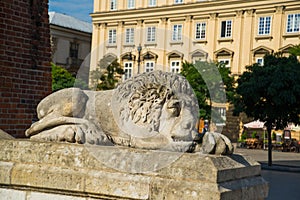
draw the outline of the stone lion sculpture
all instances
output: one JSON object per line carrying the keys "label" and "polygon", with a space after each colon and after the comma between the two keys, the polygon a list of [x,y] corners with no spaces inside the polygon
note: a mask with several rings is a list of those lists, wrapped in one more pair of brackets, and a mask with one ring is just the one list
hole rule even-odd
{"label": "stone lion sculpture", "polygon": [[202,151],[205,153],[230,154],[234,151],[232,145],[228,138],[221,134],[217,133],[208,132],[201,138],[202,144],[200,144],[195,127],[197,120],[198,108],[197,101],[192,89],[185,78],[177,74],[158,71],[154,71],[149,73],[144,73],[136,76],[123,82],[115,90],[101,91],[90,91],[73,88],[64,89],[51,94],[42,100],[37,107],[38,121],[32,124],[25,134],[33,140],[52,141],[62,141],[74,143],[84,143],[100,145],[119,145],[137,148],[157,150],[164,150],[186,152]]}

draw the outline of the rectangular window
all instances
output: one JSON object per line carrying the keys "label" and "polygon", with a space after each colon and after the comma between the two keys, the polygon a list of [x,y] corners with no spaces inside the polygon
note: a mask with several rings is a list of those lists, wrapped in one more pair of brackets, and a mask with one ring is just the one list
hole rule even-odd
{"label": "rectangular window", "polygon": [[218,61],[220,64],[224,64],[226,68],[227,67],[230,68],[231,62],[230,64],[230,59],[218,59]]}
{"label": "rectangular window", "polygon": [[287,21],[286,32],[288,33],[292,33],[299,32],[300,22],[300,13],[298,14],[289,14],[287,17]]}
{"label": "rectangular window", "polygon": [[221,107],[217,108],[220,115],[223,119],[225,118],[226,120],[226,108],[222,108]]}
{"label": "rectangular window", "polygon": [[133,63],[134,62],[125,62],[124,65],[124,80],[128,80],[127,79],[132,77]]}
{"label": "rectangular window", "polygon": [[271,17],[269,16],[267,17],[259,17],[258,31],[258,35],[270,35],[271,29]]}
{"label": "rectangular window", "polygon": [[256,63],[261,66],[265,65],[264,64],[264,59],[262,58],[256,58]]}
{"label": "rectangular window", "polygon": [[181,41],[182,39],[182,26],[183,28],[182,24],[176,24],[178,25],[173,25],[172,34],[172,41]]}
{"label": "rectangular window", "polygon": [[183,0],[174,0],[174,4],[182,4],[183,2]]}
{"label": "rectangular window", "polygon": [[156,27],[154,26],[152,27],[148,27],[147,30],[147,36],[146,39],[147,37],[147,42],[155,42],[156,40]]}
{"label": "rectangular window", "polygon": [[227,21],[222,21],[221,24],[221,38],[228,38],[232,37],[232,20],[225,20]]}
{"label": "rectangular window", "polygon": [[196,29],[195,36],[196,40],[205,39],[206,37],[206,22],[199,22],[201,23],[196,23]]}
{"label": "rectangular window", "polygon": [[170,68],[171,70],[171,72],[176,73],[180,73],[180,63],[182,62],[178,61],[171,61],[170,65],[171,64]]}
{"label": "rectangular window", "polygon": [[132,9],[135,8],[135,0],[128,0],[127,3],[128,3],[127,7],[128,9]]}
{"label": "rectangular window", "polygon": [[145,61],[145,72],[149,72],[153,71],[155,66],[155,62],[151,61],[147,61],[146,63]]}
{"label": "rectangular window", "polygon": [[134,42],[134,28],[127,28],[126,30],[125,39],[125,43],[128,44],[133,44]]}
{"label": "rectangular window", "polygon": [[149,0],[149,4],[147,5],[152,6],[156,6],[156,0]]}
{"label": "rectangular window", "polygon": [[117,10],[117,0],[110,0],[110,10]]}
{"label": "rectangular window", "polygon": [[70,52],[69,56],[72,58],[78,58],[78,56],[79,44],[77,43],[71,42],[70,45],[70,50],[69,54]]}
{"label": "rectangular window", "polygon": [[112,29],[108,31],[108,44],[116,44],[116,29]]}

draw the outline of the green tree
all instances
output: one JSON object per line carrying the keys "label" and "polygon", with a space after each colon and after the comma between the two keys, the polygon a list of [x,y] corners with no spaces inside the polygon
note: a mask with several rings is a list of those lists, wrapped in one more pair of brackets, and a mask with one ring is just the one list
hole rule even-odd
{"label": "green tree", "polygon": [[300,44],[296,45],[293,47],[289,49],[289,53],[295,56],[300,56]]}
{"label": "green tree", "polygon": [[119,81],[122,74],[124,74],[124,70],[121,67],[117,60],[115,60],[110,63],[110,65],[109,63],[105,70],[101,70],[101,65],[100,67],[100,71],[99,69],[97,69],[91,72],[92,85],[94,85],[94,90],[105,90],[114,89]]}
{"label": "green tree", "polygon": [[69,88],[74,86],[75,81],[75,77],[72,76],[67,70],[62,67],[56,65],[52,63],[51,62],[52,70],[52,91],[56,91],[65,88]]}
{"label": "green tree", "polygon": [[218,122],[222,122],[222,119],[216,111],[212,107],[212,102],[224,103],[228,100],[231,101],[234,91],[233,85],[234,83],[234,77],[230,76],[231,72],[225,65],[218,63],[217,64],[209,62],[198,62],[194,65],[185,61],[182,66],[181,74],[187,79],[193,89],[198,101],[199,109],[199,114],[200,118],[207,119],[214,118]]}
{"label": "green tree", "polygon": [[246,67],[246,71],[238,78],[237,94],[234,101],[235,111],[235,115],[241,112],[245,112],[248,117],[252,117],[256,120],[264,121],[267,128],[268,135],[269,151],[268,155],[269,159],[269,165],[272,165],[271,142],[271,132],[272,128],[281,129],[287,126],[290,121],[299,125],[300,103],[300,66],[299,62],[295,56],[283,57],[279,54],[274,54],[264,56],[264,65],[262,66],[256,64]]}
{"label": "green tree", "polygon": [[84,81],[79,78],[76,79],[76,78],[64,68],[56,65],[53,63],[51,63],[52,69],[52,91],[56,91],[65,88],[75,87],[83,89],[88,89],[88,84]]}

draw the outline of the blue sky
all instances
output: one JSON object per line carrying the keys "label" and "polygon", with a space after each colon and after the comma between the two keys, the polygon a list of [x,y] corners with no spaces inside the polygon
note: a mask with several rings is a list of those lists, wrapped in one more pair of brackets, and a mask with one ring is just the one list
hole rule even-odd
{"label": "blue sky", "polygon": [[91,18],[89,15],[93,10],[93,1],[95,0],[49,0],[49,11],[53,11],[61,13],[72,16],[83,21],[90,22],[91,22]]}

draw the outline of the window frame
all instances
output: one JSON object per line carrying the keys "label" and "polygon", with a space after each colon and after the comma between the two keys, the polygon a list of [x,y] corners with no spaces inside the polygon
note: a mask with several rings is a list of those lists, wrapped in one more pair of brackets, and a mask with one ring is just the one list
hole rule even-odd
{"label": "window frame", "polygon": [[[266,35],[270,35],[271,34],[272,24],[272,16],[262,16],[258,18],[258,28],[257,35],[262,36]],[[269,18],[269,21],[266,19]]]}
{"label": "window frame", "polygon": [[124,80],[126,80],[132,77],[133,73],[133,61],[127,61],[123,63],[124,69],[123,81]]}
{"label": "window frame", "polygon": [[[145,65],[144,63],[145,67],[144,65],[145,72],[149,72],[154,71],[155,67],[155,62],[153,61],[145,61]],[[152,66],[150,66],[151,63]],[[148,66],[146,65],[149,64]]]}
{"label": "window frame", "polygon": [[[264,64],[264,58],[262,57],[257,57],[256,59],[256,63],[261,66],[265,65]],[[259,61],[260,59],[261,61],[262,62]]]}
{"label": "window frame", "polygon": [[148,6],[151,7],[153,7],[157,5],[157,0],[149,0],[148,2]]}
{"label": "window frame", "polygon": [[[173,24],[172,27],[172,41],[174,42],[178,41],[182,41],[183,25],[184,24]],[[179,28],[180,26],[180,30]]]}
{"label": "window frame", "polygon": [[125,44],[134,44],[134,28],[132,27],[128,28],[126,28],[125,33]]}
{"label": "window frame", "polygon": [[[300,31],[300,13],[292,13],[287,15],[286,26],[286,33],[299,33]],[[291,16],[293,17],[291,18],[293,19],[289,20]]]}
{"label": "window frame", "polygon": [[79,53],[79,43],[75,42],[70,42],[69,51],[69,57],[72,58],[78,59]]}
{"label": "window frame", "polygon": [[109,4],[110,11],[114,11],[117,10],[117,0],[110,0],[110,6]]}
{"label": "window frame", "polygon": [[[222,20],[221,23],[220,38],[232,38],[232,31],[233,25],[232,27],[233,23],[233,20],[231,19],[227,19],[229,20]],[[224,25],[222,24],[225,23]],[[223,29],[224,27],[224,31]]]}
{"label": "window frame", "polygon": [[[224,62],[225,66],[225,67],[230,68],[231,68],[231,59],[229,58],[219,58],[218,61],[220,63]],[[227,65],[226,62],[226,61],[228,61]]]}
{"label": "window frame", "polygon": [[[207,23],[205,22],[196,22],[195,25],[195,39],[198,40],[205,40],[206,38],[206,31]],[[198,25],[200,26],[198,30]],[[204,38],[203,36],[202,34],[204,34]]]}
{"label": "window frame", "polygon": [[149,43],[155,43],[156,41],[156,26],[148,26],[146,30],[146,42]]}
{"label": "window frame", "polygon": [[114,45],[117,43],[116,39],[117,41],[117,36],[116,38],[117,33],[117,29],[109,29],[108,32],[108,44],[110,45]]}
{"label": "window frame", "polygon": [[[175,73],[180,73],[181,71],[181,60],[171,60],[170,63],[170,72]],[[173,63],[176,63],[176,65],[173,65]],[[177,64],[178,62],[178,66]]]}
{"label": "window frame", "polygon": [[183,4],[184,2],[184,0],[174,0],[174,4]]}
{"label": "window frame", "polygon": [[135,7],[135,0],[127,0],[127,9],[134,9]]}

